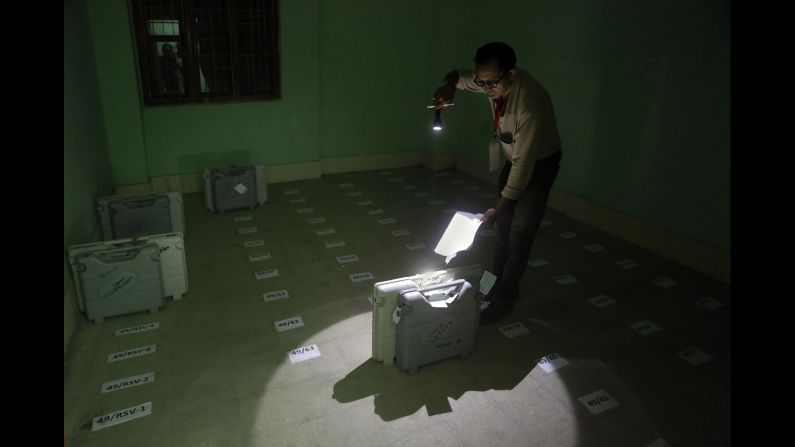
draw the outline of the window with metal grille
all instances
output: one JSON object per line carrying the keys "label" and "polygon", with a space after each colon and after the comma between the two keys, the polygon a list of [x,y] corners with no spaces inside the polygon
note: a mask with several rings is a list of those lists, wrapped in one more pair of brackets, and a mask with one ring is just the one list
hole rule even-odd
{"label": "window with metal grille", "polygon": [[144,103],[150,105],[247,100],[271,100],[280,98],[278,10],[278,0],[132,0],[132,10]]}

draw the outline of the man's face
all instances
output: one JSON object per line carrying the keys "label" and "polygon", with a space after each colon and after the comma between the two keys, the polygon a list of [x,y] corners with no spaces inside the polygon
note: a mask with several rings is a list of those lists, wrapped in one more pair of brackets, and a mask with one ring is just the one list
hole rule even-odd
{"label": "man's face", "polygon": [[[481,87],[488,96],[493,99],[504,97],[508,92],[510,88],[512,80],[516,72],[514,68],[505,73],[500,71],[496,61],[493,61],[489,63],[475,67],[475,76],[476,82],[486,81],[486,85]],[[496,86],[492,87],[489,85],[489,81],[498,81]]]}

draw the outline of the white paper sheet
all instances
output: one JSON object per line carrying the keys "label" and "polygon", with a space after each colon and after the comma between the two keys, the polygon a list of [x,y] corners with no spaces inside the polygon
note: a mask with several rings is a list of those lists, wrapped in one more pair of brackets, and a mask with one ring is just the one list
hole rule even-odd
{"label": "white paper sheet", "polygon": [[448,263],[454,258],[459,251],[467,250],[472,244],[476,233],[481,224],[481,219],[484,214],[475,214],[457,211],[453,216],[441,239],[434,250],[435,253],[445,256],[446,258],[445,262]]}

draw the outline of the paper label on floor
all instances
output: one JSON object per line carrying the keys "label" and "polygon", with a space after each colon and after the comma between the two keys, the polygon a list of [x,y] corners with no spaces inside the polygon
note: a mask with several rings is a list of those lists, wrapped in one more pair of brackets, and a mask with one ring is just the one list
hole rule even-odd
{"label": "paper label on floor", "polygon": [[381,214],[384,212],[382,208],[381,210],[380,208],[378,209],[370,210],[366,212],[369,215],[376,215]]}
{"label": "paper label on floor", "polygon": [[549,262],[542,258],[534,258],[529,260],[527,264],[533,268],[537,268],[542,266],[549,265]]}
{"label": "paper label on floor", "polygon": [[428,202],[428,205],[433,206],[437,206],[445,203],[441,200],[432,200]]}
{"label": "paper label on floor", "polygon": [[414,185],[405,185],[401,187],[404,190],[411,190],[416,189],[416,186]]}
{"label": "paper label on floor", "polygon": [[463,184],[464,182],[464,180],[460,179],[450,180],[451,185],[452,184]]}
{"label": "paper label on floor", "polygon": [[692,347],[678,353],[678,356],[692,365],[695,366],[705,363],[711,360],[712,358],[710,355],[702,351],[696,347]]}
{"label": "paper label on floor", "polygon": [[349,255],[336,257],[337,262],[341,264],[356,262],[360,260],[356,254],[351,254],[353,255]]}
{"label": "paper label on floor", "polygon": [[593,305],[599,308],[603,308],[611,305],[615,303],[615,300],[605,295],[599,295],[587,300],[593,304]]}
{"label": "paper label on floor", "polygon": [[419,192],[414,194],[414,197],[428,197],[430,194],[426,192]]}
{"label": "paper label on floor", "polygon": [[438,177],[445,177],[450,176],[450,173],[448,172],[439,172],[435,174]]}
{"label": "paper label on floor", "polygon": [[105,393],[117,391],[129,388],[136,386],[154,382],[155,380],[155,371],[143,374],[129,377],[113,381],[103,383],[101,389],[101,393]]}
{"label": "paper label on floor", "polygon": [[668,288],[677,284],[678,283],[670,278],[664,276],[660,276],[652,281],[659,286],[664,288]]}
{"label": "paper label on floor", "polygon": [[92,421],[92,431],[95,431],[126,422],[153,414],[152,413],[152,402],[150,401],[127,408],[115,411],[102,416],[95,417]]}
{"label": "paper label on floor", "polygon": [[538,359],[537,364],[547,373],[551,373],[558,369],[569,365],[569,362],[564,358],[560,356],[555,353],[553,353]]}
{"label": "paper label on floor", "polygon": [[562,232],[558,234],[558,236],[564,239],[569,239],[573,238],[577,236],[577,234],[573,232]]}
{"label": "paper label on floor", "polygon": [[553,277],[554,281],[561,285],[565,285],[577,283],[579,282],[576,278],[569,274],[563,274],[565,275],[560,275]]}
{"label": "paper label on floor", "polygon": [[333,241],[328,241],[324,243],[325,247],[328,248],[332,248],[344,246],[347,244],[342,240],[331,240]]}
{"label": "paper label on floor", "polygon": [[289,293],[287,289],[282,289],[280,290],[263,293],[263,298],[264,302],[269,302],[276,301],[289,298]]}
{"label": "paper label on floor", "polygon": [[355,191],[347,193],[347,196],[352,197],[364,196],[362,195],[364,194],[360,191]]}
{"label": "paper label on floor", "polygon": [[320,217],[316,218],[309,219],[306,221],[310,224],[314,224],[326,222],[326,219],[322,217]]}
{"label": "paper label on floor", "polygon": [[469,186],[464,188],[466,189],[464,190],[471,191],[479,190],[479,186]]}
{"label": "paper label on floor", "polygon": [[106,363],[114,362],[145,355],[155,353],[156,351],[156,344],[152,344],[154,345],[150,345],[133,348],[128,350],[114,353],[108,355]]}
{"label": "paper label on floor", "polygon": [[308,207],[306,208],[302,208],[296,209],[297,214],[314,213],[314,209],[312,207]]}
{"label": "paper label on floor", "polygon": [[659,332],[661,329],[652,322],[648,320],[643,320],[630,324],[630,327],[640,334],[643,335],[647,335],[652,333]]}
{"label": "paper label on floor", "polygon": [[497,277],[489,271],[484,270],[484,271],[479,283],[479,290],[483,295],[487,295],[496,282]]}
{"label": "paper label on floor", "polygon": [[244,247],[248,248],[253,247],[260,246],[264,245],[264,240],[252,240],[254,241],[250,241],[244,242]]}
{"label": "paper label on floor", "polygon": [[354,185],[351,183],[343,183],[339,184],[339,187],[344,189],[348,188],[352,188]]}
{"label": "paper label on floor", "polygon": [[412,243],[406,244],[406,248],[407,248],[412,251],[428,247],[423,243],[419,242],[414,242]]}
{"label": "paper label on floor", "polygon": [[267,253],[258,254],[249,256],[249,261],[252,262],[256,262],[271,259],[271,255],[268,251]]}
{"label": "paper label on floor", "polygon": [[593,414],[598,414],[618,406],[618,402],[614,399],[604,390],[600,390],[580,397],[577,399]]}
{"label": "paper label on floor", "polygon": [[396,219],[392,218],[386,218],[384,219],[380,219],[379,218],[378,223],[383,225],[396,223],[397,222]]}
{"label": "paper label on floor", "polygon": [[286,195],[292,195],[297,194],[299,193],[299,189],[293,189],[289,190],[285,190],[284,193]]}
{"label": "paper label on floor", "polygon": [[293,329],[304,326],[304,322],[300,316],[292,317],[282,320],[274,322],[275,327],[277,332],[281,332]]}
{"label": "paper label on floor", "polygon": [[159,328],[159,322],[152,322],[154,323],[149,323],[135,326],[121,329],[115,331],[115,336],[125,335],[153,330]]}
{"label": "paper label on floor", "polygon": [[598,244],[592,244],[590,245],[584,246],[583,248],[591,252],[599,252],[604,250],[606,249],[602,246]]}
{"label": "paper label on floor", "polygon": [[381,171],[380,170],[379,175],[390,175],[393,173],[390,171]]}
{"label": "paper label on floor", "polygon": [[316,234],[319,235],[323,235],[334,234],[336,229],[328,227],[330,228],[325,228],[317,230],[316,229]]}
{"label": "paper label on floor", "polygon": [[241,195],[245,194],[248,190],[248,188],[242,183],[238,183],[233,189]]}
{"label": "paper label on floor", "polygon": [[270,270],[259,271],[254,273],[254,275],[257,280],[267,279],[276,277],[280,276],[280,275],[277,269],[268,269]]}
{"label": "paper label on floor", "polygon": [[304,361],[313,358],[321,356],[321,354],[318,347],[314,344],[308,346],[295,349],[289,352],[289,357],[292,364]]}
{"label": "paper label on floor", "polygon": [[513,338],[526,333],[529,333],[529,330],[520,323],[516,322],[499,328],[500,331],[508,338]]}
{"label": "paper label on floor", "polygon": [[290,201],[290,203],[295,204],[308,202],[306,198],[298,198],[300,199],[295,199]]}
{"label": "paper label on floor", "polygon": [[234,217],[234,221],[237,222],[248,221],[253,220],[253,216],[249,215],[247,216],[240,216]]}
{"label": "paper label on floor", "polygon": [[615,263],[624,269],[630,269],[634,268],[638,266],[634,261],[628,259],[624,259]]}
{"label": "paper label on floor", "polygon": [[409,230],[405,229],[398,229],[400,230],[395,230],[391,231],[391,234],[394,236],[406,236],[411,234]]}
{"label": "paper label on floor", "polygon": [[647,445],[646,447],[672,447],[668,442],[661,438],[658,438]]}
{"label": "paper label on floor", "polygon": [[708,297],[697,300],[696,303],[697,305],[710,311],[714,311],[718,308],[723,306],[723,303]]}
{"label": "paper label on floor", "polygon": [[395,178],[391,178],[387,181],[394,183],[401,182],[403,181],[403,178],[396,177]]}
{"label": "paper label on floor", "polygon": [[368,206],[373,204],[373,201],[371,200],[368,200],[364,201],[360,201],[356,202],[358,206]]}
{"label": "paper label on floor", "polygon": [[257,227],[248,227],[246,228],[242,228],[238,229],[237,233],[241,235],[245,234],[249,234],[257,232]]}
{"label": "paper label on floor", "polygon": [[350,280],[354,283],[364,281],[375,279],[371,272],[361,272],[363,273],[358,273],[349,275]]}

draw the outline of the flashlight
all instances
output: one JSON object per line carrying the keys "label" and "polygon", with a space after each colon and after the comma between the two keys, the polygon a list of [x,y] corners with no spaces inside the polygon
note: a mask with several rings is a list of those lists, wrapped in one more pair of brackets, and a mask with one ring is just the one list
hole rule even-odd
{"label": "flashlight", "polygon": [[[435,116],[432,128],[437,132],[441,131],[443,128],[442,124],[441,113],[442,109],[436,109],[435,112]],[[449,103],[444,105],[441,107],[445,108],[453,105],[453,103]],[[434,105],[426,106],[428,109],[437,107]]]}
{"label": "flashlight", "polygon": [[433,124],[433,130],[438,132],[442,130],[443,129],[442,124],[441,113],[441,109],[439,109],[435,111],[435,118]]}

